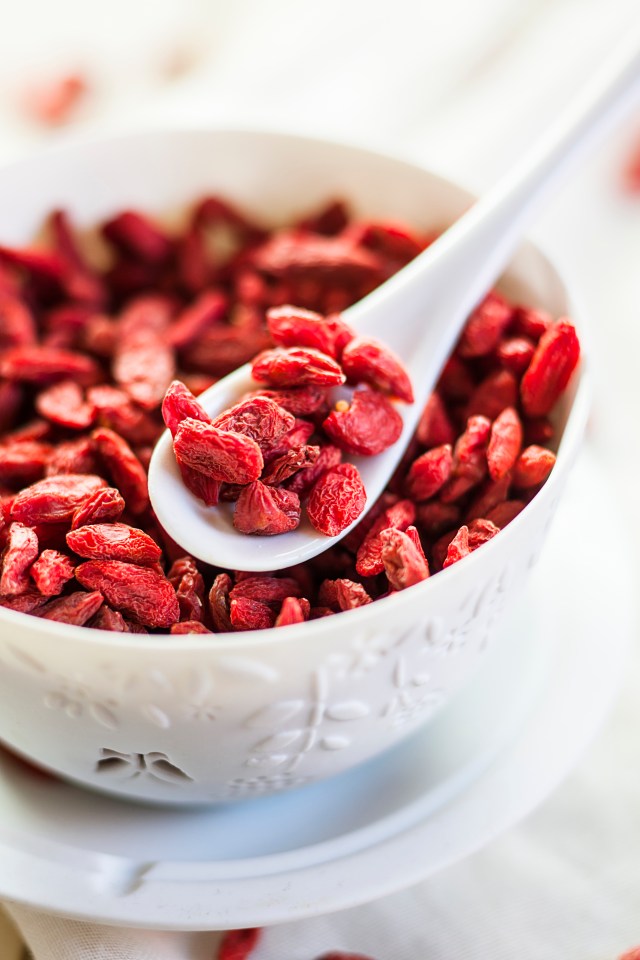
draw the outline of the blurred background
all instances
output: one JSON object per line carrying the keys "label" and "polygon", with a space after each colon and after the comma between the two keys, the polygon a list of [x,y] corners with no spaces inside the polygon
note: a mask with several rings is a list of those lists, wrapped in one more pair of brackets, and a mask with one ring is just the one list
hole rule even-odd
{"label": "blurred background", "polygon": [[[177,123],[267,127],[323,135],[393,152],[418,161],[478,192],[487,188],[512,163],[631,29],[640,28],[638,0],[324,0],[82,0],[0,0],[0,162],[6,162],[51,143],[106,131]],[[515,932],[532,928],[542,910],[553,934],[521,955],[541,960],[607,957],[640,940],[639,789],[636,782],[639,666],[635,657],[621,700],[603,735],[579,769],[553,799],[527,823],[459,869],[481,881],[487,864],[495,870],[493,893]],[[640,536],[636,481],[640,473],[640,386],[637,368],[640,351],[640,106],[570,179],[531,233],[565,271],[587,308],[596,385],[590,442],[608,468],[608,489],[601,493],[623,507],[623,535],[635,544]],[[433,956],[498,956],[494,949],[478,951],[470,925],[456,927],[456,954],[443,952],[451,936],[458,867],[415,896],[428,896]],[[534,849],[553,858],[564,830],[583,822],[585,842],[562,848],[559,876],[576,877],[604,870],[598,909],[588,888],[573,914],[567,916],[560,891],[547,891],[544,871],[530,871]],[[422,956],[418,932],[413,933],[416,958]],[[408,902],[393,898],[400,911]]]}

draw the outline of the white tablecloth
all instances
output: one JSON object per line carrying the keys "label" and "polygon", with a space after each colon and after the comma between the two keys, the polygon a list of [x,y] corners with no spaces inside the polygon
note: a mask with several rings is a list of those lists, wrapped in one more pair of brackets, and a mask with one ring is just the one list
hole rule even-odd
{"label": "white tablecloth", "polygon": [[[111,0],[105,22],[93,20],[97,5],[61,0],[48,10],[33,0],[25,0],[11,13],[14,41],[0,65],[5,91],[35,64],[53,70],[72,60],[91,64],[97,92],[86,103],[84,124],[103,127],[192,119],[289,127],[397,149],[480,190],[508,166],[638,16],[636,0],[484,0],[450,0],[444,5],[418,0],[296,2],[292,0],[245,0],[234,5],[192,0],[132,4]],[[366,907],[268,930],[254,960],[307,960],[337,947],[386,960],[612,960],[640,939],[640,661],[634,654],[617,708],[596,744],[560,790],[535,815],[484,850],[417,887]],[[640,197],[632,198],[620,191],[618,175],[623,156],[640,131],[640,110],[570,182],[535,232],[578,283],[591,312],[597,372],[597,392],[592,424],[609,471],[611,497],[627,502],[627,537],[636,544],[640,534],[638,503],[640,394]],[[10,911],[39,960],[212,960],[215,934],[142,934],[56,919],[15,905]],[[44,135],[19,118],[7,97],[0,104],[0,156],[11,157],[37,146]],[[194,68],[171,83],[161,64],[180,56]],[[36,10],[41,22],[37,34],[28,28]]]}

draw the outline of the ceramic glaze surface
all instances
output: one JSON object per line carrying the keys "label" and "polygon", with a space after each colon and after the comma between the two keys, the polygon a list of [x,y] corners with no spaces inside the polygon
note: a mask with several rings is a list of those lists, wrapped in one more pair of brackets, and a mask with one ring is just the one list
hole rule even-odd
{"label": "ceramic glaze surface", "polygon": [[[584,370],[567,419],[565,410],[560,419],[564,434],[556,468],[538,496],[501,534],[463,562],[402,593],[351,612],[279,630],[211,637],[167,637],[116,634],[73,628],[0,609],[0,738],[18,751],[69,778],[102,791],[143,800],[175,804],[223,801],[286,790],[340,773],[390,747],[432,717],[471,676],[487,650],[508,605],[516,601],[539,554],[583,430],[586,413]],[[8,210],[2,242],[26,242],[48,209],[63,204],[86,226],[130,203],[162,215],[208,190],[222,194],[277,223],[335,195],[349,198],[358,214],[406,220],[423,229],[442,228],[469,204],[468,194],[430,174],[403,162],[343,146],[278,135],[194,131],[148,134],[71,148],[0,171],[0,203]],[[539,252],[525,244],[503,281],[506,294],[580,320],[558,275]],[[295,172],[285,179],[278,174],[284,168]]]}

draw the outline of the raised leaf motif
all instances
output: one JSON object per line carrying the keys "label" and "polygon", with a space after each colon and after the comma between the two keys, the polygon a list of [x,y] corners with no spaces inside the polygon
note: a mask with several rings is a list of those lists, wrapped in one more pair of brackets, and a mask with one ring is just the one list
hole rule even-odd
{"label": "raised leaf motif", "polygon": [[370,708],[366,703],[356,700],[350,700],[332,704],[326,710],[326,716],[330,719],[338,721],[348,721],[360,719],[366,716],[370,713]]}
{"label": "raised leaf motif", "polygon": [[295,717],[303,708],[305,704],[303,700],[291,700],[287,701],[280,701],[266,706],[257,711],[245,721],[245,726],[252,728],[262,728],[271,729],[286,723]]}
{"label": "raised leaf motif", "polygon": [[299,729],[294,730],[288,730],[277,733],[262,740],[254,746],[253,750],[257,752],[280,752],[285,750],[299,740],[304,731]]}

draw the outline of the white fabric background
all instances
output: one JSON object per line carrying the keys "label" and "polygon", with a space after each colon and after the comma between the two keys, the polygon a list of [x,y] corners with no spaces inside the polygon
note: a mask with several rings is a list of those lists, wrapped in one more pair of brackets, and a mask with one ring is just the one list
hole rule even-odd
{"label": "white fabric background", "polygon": [[[167,119],[255,123],[315,132],[402,151],[480,191],[506,168],[640,14],[636,0],[421,0],[323,0],[250,0],[229,4],[192,0],[97,4],[60,0],[49,8],[35,0],[24,0],[16,7],[0,0],[9,26],[0,43],[0,159],[36,148],[44,135],[21,118],[10,95],[30,72],[88,62],[96,81],[96,95],[87,102],[79,127],[151,124]],[[417,887],[363,908],[269,930],[254,960],[308,960],[330,949],[342,948],[390,960],[610,960],[640,939],[640,662],[634,654],[619,704],[596,744],[560,790],[535,815],[484,850]],[[577,281],[591,312],[598,380],[591,433],[609,470],[610,496],[627,501],[628,527],[620,534],[637,544],[640,531],[638,504],[640,392],[640,197],[628,198],[618,188],[618,173],[625,152],[640,135],[640,109],[568,185],[534,232]],[[95,927],[12,906],[11,912],[39,960],[211,960],[216,935],[143,933]],[[179,81],[168,82],[160,66],[177,53],[193,58],[194,68]],[[37,14],[41,26],[36,34],[29,26]]]}

